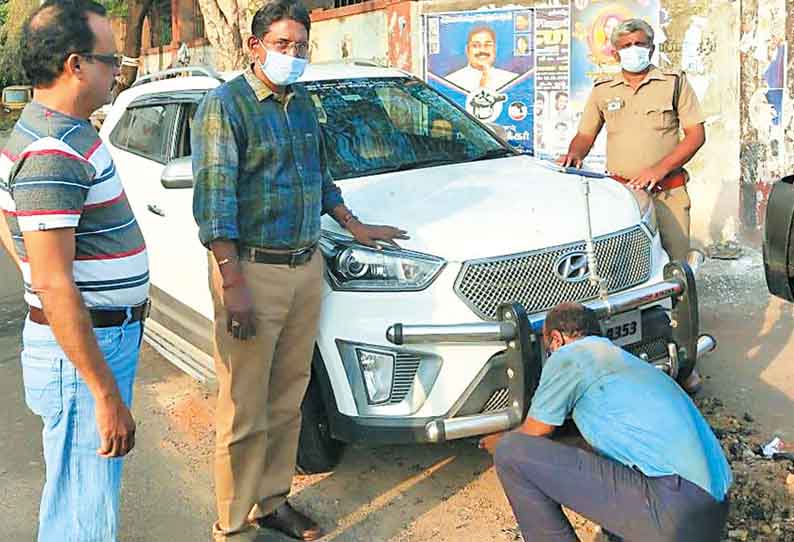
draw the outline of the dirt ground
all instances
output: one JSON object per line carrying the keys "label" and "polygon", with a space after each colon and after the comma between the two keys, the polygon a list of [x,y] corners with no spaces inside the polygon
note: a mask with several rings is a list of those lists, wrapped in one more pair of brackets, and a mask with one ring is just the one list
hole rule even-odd
{"label": "dirt ground", "polygon": [[[759,454],[759,447],[777,434],[794,442],[794,419],[791,356],[792,307],[767,296],[759,253],[747,250],[745,257],[732,261],[709,261],[700,280],[702,329],[717,336],[719,349],[700,365],[706,384],[697,401],[718,435],[734,470],[735,484],[731,494],[733,504],[725,541],[794,542],[794,462],[766,460]],[[521,541],[509,506],[493,471],[491,459],[470,440],[434,446],[349,447],[337,471],[328,475],[296,476],[293,488],[294,503],[316,514],[329,533],[325,541]],[[171,424],[160,446],[182,456],[191,470],[202,472],[208,469],[211,456],[211,421],[214,399],[208,389],[180,374],[149,384]],[[597,526],[572,515],[583,542],[602,539]]]}
{"label": "dirt ground", "polygon": [[[721,441],[735,473],[730,522],[724,540],[758,542],[794,542],[794,462],[765,460],[757,449],[776,435],[794,444],[794,306],[767,296],[760,253],[745,249],[745,256],[731,261],[709,260],[699,281],[702,330],[718,338],[718,350],[699,364],[706,383],[697,401]],[[515,541],[521,538],[488,456],[470,440],[434,446],[349,447],[337,471],[325,475],[295,476],[292,502],[313,513],[328,532],[325,541],[345,542],[472,541]],[[129,460],[124,483],[120,541],[129,542],[209,540],[209,526],[214,516],[211,473],[214,400],[211,386],[202,385],[166,363],[155,351],[144,345],[137,384],[134,413],[139,425],[139,445]],[[0,431],[13,437],[0,439],[0,508],[13,511],[0,525],[0,540],[33,540],[42,473],[39,421],[24,408],[17,353],[22,312],[16,283],[5,278],[0,281],[0,411]],[[582,542],[599,540],[598,527],[574,516]],[[6,262],[0,260],[0,276],[11,276]]]}

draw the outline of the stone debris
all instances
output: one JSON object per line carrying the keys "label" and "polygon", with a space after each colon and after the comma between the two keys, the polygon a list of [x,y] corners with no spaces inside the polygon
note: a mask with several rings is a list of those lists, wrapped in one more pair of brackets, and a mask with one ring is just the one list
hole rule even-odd
{"label": "stone debris", "polygon": [[784,460],[774,460],[764,457],[761,450],[767,440],[754,429],[752,422],[747,420],[753,416],[745,414],[741,419],[726,412],[722,402],[717,398],[709,397],[696,399],[697,404],[711,425],[722,446],[733,472],[734,484],[730,492],[731,504],[728,523],[723,538],[725,542],[739,541],[756,542],[794,542],[794,461]]}

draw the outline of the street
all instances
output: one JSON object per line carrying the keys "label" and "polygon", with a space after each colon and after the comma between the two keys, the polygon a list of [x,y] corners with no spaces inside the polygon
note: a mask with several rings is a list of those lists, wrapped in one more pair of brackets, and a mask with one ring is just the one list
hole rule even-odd
{"label": "street", "polygon": [[[292,502],[315,513],[328,532],[327,541],[509,541],[518,539],[515,523],[488,456],[468,441],[436,446],[350,447],[336,473],[295,477]],[[122,497],[121,542],[164,540],[179,542],[207,540],[214,513],[211,472],[213,387],[200,384],[171,366],[149,347],[144,345],[136,386],[134,412],[138,427],[137,446],[127,462]],[[794,353],[791,335],[794,324],[793,308],[766,295],[760,254],[753,252],[737,261],[706,263],[700,285],[702,329],[716,335],[719,349],[700,365],[706,380],[703,395],[720,398],[732,414],[751,413],[761,441],[776,432],[794,436],[794,419],[791,415],[794,398],[794,374],[788,362]],[[0,540],[34,540],[39,495],[43,481],[39,420],[25,408],[18,355],[24,310],[18,281],[5,258],[0,271],[4,279],[0,294],[0,411],[0,432],[0,508],[13,511],[0,525]],[[586,541],[593,540],[594,525],[579,521],[581,537]]]}
{"label": "street", "polygon": [[[520,541],[514,518],[494,472],[490,457],[470,440],[434,446],[349,447],[337,471],[326,475],[296,476],[291,499],[300,509],[311,510],[329,534],[322,540],[339,542],[424,541]],[[137,425],[137,445],[126,463],[121,506],[120,542],[188,542],[208,540],[214,512],[211,466],[213,442],[214,391],[171,366],[145,343],[140,360],[133,410]],[[750,425],[756,442],[767,441],[775,434],[794,441],[794,372],[789,361],[794,357],[794,307],[767,294],[760,252],[747,248],[739,260],[707,260],[698,282],[702,332],[712,333],[718,341],[718,349],[699,364],[705,381],[700,397],[719,398],[726,412]],[[25,406],[19,355],[25,310],[18,274],[4,254],[0,258],[0,433],[0,509],[11,511],[0,524],[0,540],[27,541],[35,539],[38,505],[44,474],[41,446],[41,422]],[[767,475],[752,491],[784,492],[784,479]],[[596,526],[579,518],[574,518],[583,542],[594,541]],[[794,516],[794,496],[788,506]],[[274,541],[289,540],[273,534]],[[749,540],[783,540],[775,537]]]}

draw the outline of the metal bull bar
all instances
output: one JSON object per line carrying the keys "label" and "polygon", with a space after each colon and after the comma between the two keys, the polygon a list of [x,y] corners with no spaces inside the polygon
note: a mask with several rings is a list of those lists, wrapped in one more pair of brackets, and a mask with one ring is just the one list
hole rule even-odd
{"label": "metal bull bar", "polygon": [[[526,416],[530,402],[540,380],[543,347],[535,348],[533,344],[542,345],[540,334],[546,313],[528,316],[521,303],[503,304],[498,310],[496,322],[446,325],[406,325],[397,323],[389,327],[386,333],[387,340],[396,345],[419,344],[504,342],[507,378],[510,395],[510,404],[506,409],[492,413],[433,420],[426,425],[426,436],[432,443],[511,429],[519,425]],[[595,311],[600,320],[671,298],[672,306],[671,316],[672,340],[666,370],[671,376],[685,378],[693,369],[698,358],[714,349],[716,342],[710,335],[699,336],[698,308],[695,275],[704,259],[702,253],[692,250],[686,262],[671,262],[664,267],[664,281],[600,299],[582,303]]]}

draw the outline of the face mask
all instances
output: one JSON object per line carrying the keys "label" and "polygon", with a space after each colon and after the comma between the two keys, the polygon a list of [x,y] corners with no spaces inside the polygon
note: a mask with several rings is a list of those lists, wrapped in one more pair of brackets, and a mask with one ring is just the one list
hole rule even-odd
{"label": "face mask", "polygon": [[261,69],[270,81],[276,85],[281,86],[289,85],[297,81],[304,72],[305,68],[308,63],[306,59],[298,58],[287,55],[281,54],[271,50],[266,50],[266,56],[265,61],[260,64]]}
{"label": "face mask", "polygon": [[638,73],[643,71],[650,65],[650,49],[645,47],[636,45],[620,50],[618,52],[623,70],[633,73]]}

